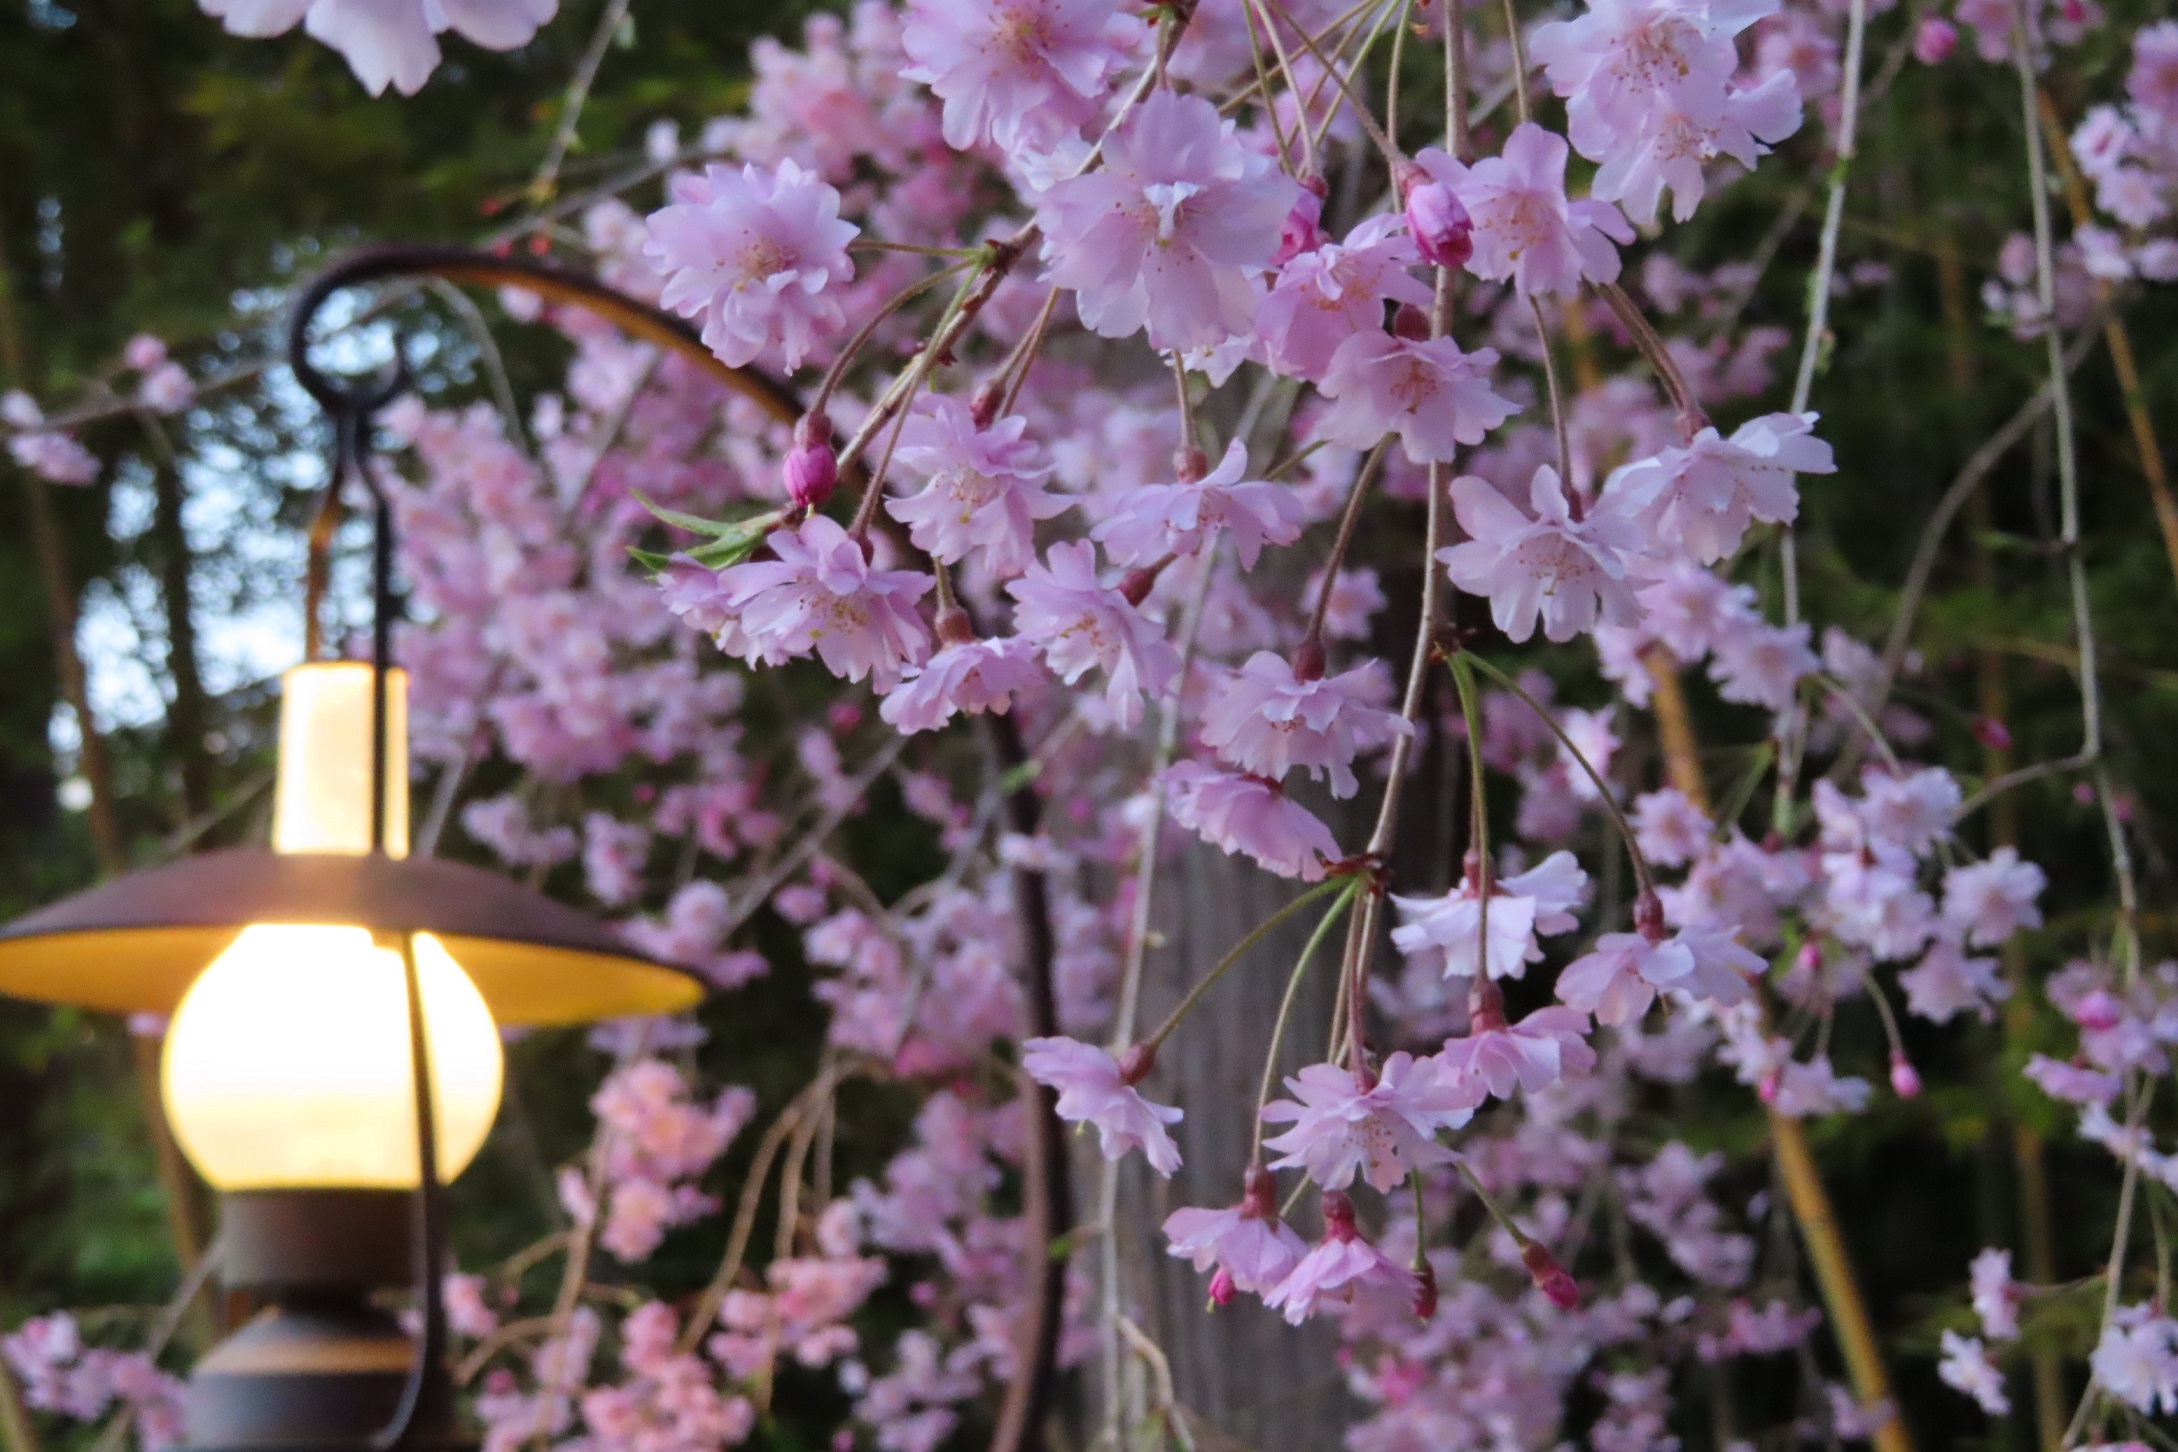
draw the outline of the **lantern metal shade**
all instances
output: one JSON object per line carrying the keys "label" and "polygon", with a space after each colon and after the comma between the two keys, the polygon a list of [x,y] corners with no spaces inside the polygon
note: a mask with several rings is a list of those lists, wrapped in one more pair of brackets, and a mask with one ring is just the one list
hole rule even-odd
{"label": "lantern metal shade", "polygon": [[189,857],[112,880],[0,927],[0,995],[123,1013],[171,1013],[197,975],[250,923],[355,925],[383,933],[432,933],[467,972],[500,1025],[545,1026],[678,1012],[696,1005],[704,990],[695,977],[632,952],[610,928],[592,917],[490,872],[444,859],[295,853],[240,849]]}

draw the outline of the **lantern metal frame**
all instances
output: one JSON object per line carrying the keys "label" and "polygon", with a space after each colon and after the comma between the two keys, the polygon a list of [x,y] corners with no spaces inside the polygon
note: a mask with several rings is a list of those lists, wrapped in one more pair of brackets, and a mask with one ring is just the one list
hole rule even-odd
{"label": "lantern metal frame", "polygon": [[[291,371],[333,425],[332,471],[311,535],[305,591],[307,658],[315,658],[332,541],[350,480],[362,484],[372,503],[371,851],[366,855],[288,854],[248,849],[199,854],[112,880],[0,927],[0,994],[127,1012],[169,1012],[195,975],[250,921],[320,922],[364,925],[401,953],[420,1166],[417,1189],[229,1192],[221,1240],[222,1269],[292,1298],[302,1340],[259,1348],[263,1363],[299,1369],[292,1386],[240,1377],[213,1409],[233,1424],[337,1424],[336,1431],[273,1439],[247,1436],[192,1443],[191,1452],[446,1452],[469,1444],[456,1426],[442,1289],[447,1234],[414,934],[432,932],[465,967],[500,1024],[556,1024],[689,1008],[703,989],[686,972],[629,950],[605,924],[492,873],[439,859],[386,855],[387,686],[397,599],[392,585],[396,530],[388,496],[372,464],[372,420],[412,383],[399,340],[393,363],[370,379],[338,383],[309,359],[315,319],[336,293],[364,283],[431,279],[521,289],[593,312],[687,361],[784,424],[802,417],[800,399],[764,372],[721,363],[686,322],[591,278],[536,260],[449,246],[397,244],[361,248],[320,273],[294,299],[286,343]],[[354,1425],[372,1400],[310,1378],[309,1359],[344,1336],[374,1334],[353,1317],[358,1287],[387,1284],[405,1249],[420,1319],[391,1418],[368,1432]],[[1040,1447],[1055,1387],[1066,1259],[1038,1254],[1016,1360],[989,1446],[996,1452]],[[1053,1093],[1020,1075],[1027,1116],[1022,1207],[1032,1246],[1053,1246],[1071,1225],[1069,1169]],[[1024,989],[1030,1034],[1057,1033],[1049,888],[1038,869],[1011,867],[1026,956]],[[990,747],[1014,784],[1005,801],[1011,830],[1034,836],[1042,815],[1024,745],[1010,715],[985,718]],[[347,1300],[322,1342],[309,1341],[328,1294]],[[389,1215],[401,1199],[411,1207],[404,1236]],[[206,1364],[245,1338],[248,1328],[207,1355]]]}

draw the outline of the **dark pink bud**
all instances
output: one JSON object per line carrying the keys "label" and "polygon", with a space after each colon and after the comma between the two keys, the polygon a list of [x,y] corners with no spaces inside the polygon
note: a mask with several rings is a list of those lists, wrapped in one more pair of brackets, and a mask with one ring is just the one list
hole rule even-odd
{"label": "dark pink bud", "polygon": [[1197,483],[1209,473],[1209,461],[1204,450],[1194,445],[1184,445],[1175,451],[1173,462],[1177,481],[1184,484]]}
{"label": "dark pink bud", "polygon": [[1313,190],[1304,190],[1282,223],[1279,243],[1270,260],[1271,267],[1281,267],[1300,254],[1316,250],[1330,240],[1319,224],[1324,198]]}
{"label": "dark pink bud", "polygon": [[1562,1310],[1574,1309],[1579,1303],[1579,1289],[1570,1274],[1541,1243],[1531,1240],[1522,1245],[1522,1258],[1533,1282],[1555,1306]]}
{"label": "dark pink bud", "polygon": [[1895,1093],[1902,1099],[1911,1099],[1917,1097],[1922,1087],[1920,1076],[1903,1053],[1893,1052],[1890,1063],[1890,1083]]}
{"label": "dark pink bud", "polygon": [[1231,1274],[1221,1265],[1214,1273],[1209,1283],[1208,1294],[1212,1305],[1220,1307],[1225,1306],[1234,1298],[1237,1288]]}
{"label": "dark pink bud", "polygon": [[1130,1086],[1139,1083],[1154,1070],[1156,1059],[1156,1048],[1145,1042],[1138,1042],[1128,1046],[1119,1057],[1118,1064],[1121,1081]]}
{"label": "dark pink bud", "polygon": [[1822,959],[1822,952],[1820,944],[1812,938],[1802,943],[1796,954],[1796,966],[1804,972],[1813,973],[1821,967]]}
{"label": "dark pink bud", "polygon": [[1424,1257],[1415,1268],[1418,1286],[1413,1305],[1413,1311],[1418,1320],[1427,1321],[1433,1318],[1437,1310],[1439,1296],[1437,1279],[1432,1264]]}
{"label": "dark pink bud", "polygon": [[1275,1177],[1260,1164],[1253,1164],[1245,1171],[1241,1211],[1243,1218],[1275,1222],[1279,1219]]}
{"label": "dark pink bud", "polygon": [[1130,569],[1123,575],[1117,588],[1130,605],[1139,606],[1151,591],[1162,568],[1162,563],[1154,566]]}
{"label": "dark pink bud", "polygon": [[1426,262],[1446,268],[1457,268],[1465,264],[1473,254],[1473,223],[1466,209],[1452,190],[1412,163],[1402,170],[1401,180],[1407,226],[1416,247]]}
{"label": "dark pink bud", "polygon": [[792,445],[785,460],[784,475],[789,498],[799,507],[812,510],[820,508],[830,497],[837,483],[838,463],[831,441],[831,423],[824,413],[816,411],[804,415],[794,426]]}
{"label": "dark pink bud", "polygon": [[1764,1075],[1757,1085],[1758,1098],[1766,1105],[1774,1103],[1781,1089],[1782,1069],[1774,1069]]}
{"label": "dark pink bud", "polygon": [[2102,990],[2096,990],[2083,996],[2074,1004],[2070,1015],[2079,1027],[2089,1032],[2107,1032],[2117,1027],[2123,1016],[2122,1005],[2110,994]]}
{"label": "dark pink bud", "polygon": [[1003,396],[1003,379],[994,377],[978,387],[971,398],[970,407],[971,422],[978,430],[989,429],[995,418]]}
{"label": "dark pink bud", "polygon": [[1320,635],[1312,634],[1302,642],[1295,654],[1293,665],[1295,680],[1304,684],[1322,679],[1327,663],[1325,646]]}
{"label": "dark pink bud", "polygon": [[1478,975],[1470,991],[1469,1000],[1470,1031],[1475,1034],[1502,1031],[1507,1027],[1502,994],[1494,982],[1485,975]]}
{"label": "dark pink bud", "polygon": [[1666,936],[1663,908],[1658,896],[1652,890],[1643,890],[1636,898],[1633,909],[1634,928],[1650,945],[1661,943]]}
{"label": "dark pink bud", "polygon": [[1328,1191],[1321,1196],[1321,1206],[1325,1228],[1324,1239],[1328,1241],[1350,1242],[1359,1238],[1352,1201],[1344,1192]]}
{"label": "dark pink bud", "polygon": [[971,642],[975,637],[967,612],[956,605],[940,609],[934,621],[936,635],[943,645],[956,645]]}
{"label": "dark pink bud", "polygon": [[833,733],[843,735],[852,731],[861,723],[863,714],[860,706],[851,700],[835,701],[828,709],[828,721]]}
{"label": "dark pink bud", "polygon": [[1951,22],[1941,17],[1931,16],[1922,20],[1915,31],[1912,48],[1915,59],[1926,65],[1942,64],[1953,52],[1957,42],[1957,29]]}
{"label": "dark pink bud", "polygon": [[1971,730],[1976,740],[1989,749],[2000,751],[2009,750],[2013,744],[2011,734],[2003,721],[1994,717],[1978,716],[1972,719]]}
{"label": "dark pink bud", "polygon": [[1395,312],[1391,329],[1397,337],[1411,341],[1426,341],[1430,333],[1429,319],[1420,309],[1410,304],[1402,304]]}

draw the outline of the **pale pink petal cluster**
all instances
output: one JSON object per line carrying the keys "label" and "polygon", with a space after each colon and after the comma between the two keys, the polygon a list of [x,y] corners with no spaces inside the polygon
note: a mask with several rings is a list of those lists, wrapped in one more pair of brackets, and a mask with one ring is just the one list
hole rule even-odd
{"label": "pale pink petal cluster", "polygon": [[1129,730],[1141,719],[1143,696],[1161,696],[1179,672],[1179,656],[1158,627],[1146,618],[1118,588],[1105,585],[1097,574],[1094,546],[1084,541],[1052,545],[1043,564],[1031,564],[1025,575],[1008,583],[1007,592],[1015,599],[1014,622],[1019,636],[1036,646],[1050,670],[1070,686],[1094,667],[1105,673],[1105,695],[1118,725]]}
{"label": "pale pink petal cluster", "polygon": [[342,54],[359,82],[375,97],[390,84],[404,96],[417,93],[442,59],[436,37],[450,28],[486,50],[505,51],[522,48],[558,10],[557,0],[370,0],[198,0],[205,13],[221,20],[230,35],[265,38],[289,31],[299,20],[309,35]]}
{"label": "pale pink petal cluster", "polygon": [[1490,347],[1464,352],[1451,337],[1415,338],[1373,329],[1352,335],[1335,350],[1317,386],[1332,403],[1317,426],[1322,438],[1366,450],[1390,433],[1398,434],[1407,457],[1416,463],[1451,462],[1459,446],[1473,446],[1520,409],[1491,389],[1490,372],[1499,357]]}
{"label": "pale pink petal cluster", "polygon": [[1167,768],[1164,777],[1168,810],[1174,823],[1228,852],[1247,856],[1268,872],[1305,881],[1321,881],[1328,865],[1341,859],[1337,841],[1321,820],[1289,798],[1278,784],[1257,776],[1229,773],[1200,762],[1180,761]]}
{"label": "pale pink petal cluster", "polygon": [[1380,705],[1387,692],[1381,664],[1372,662],[1337,675],[1301,680],[1290,662],[1269,651],[1257,651],[1238,669],[1204,709],[1202,738],[1222,759],[1244,772],[1281,782],[1293,767],[1303,767],[1318,781],[1328,777],[1334,797],[1351,797],[1359,787],[1351,765],[1358,753],[1387,745],[1412,729],[1398,714]]}
{"label": "pale pink petal cluster", "polygon": [[1496,1098],[1509,1099],[1517,1087],[1533,1093],[1564,1078],[1585,1074],[1597,1060],[1587,1042],[1588,1014],[1569,1007],[1548,1006],[1533,1011],[1516,1023],[1507,1024],[1500,1015],[1487,1024],[1479,1014],[1470,1034],[1447,1040],[1437,1058],[1448,1077],[1482,1083]]}
{"label": "pale pink petal cluster", "polygon": [[726,364],[739,367],[764,359],[795,370],[822,340],[846,325],[839,291],[855,274],[846,249],[861,229],[840,218],[841,198],[836,189],[789,158],[770,170],[751,162],[738,170],[712,163],[699,174],[679,174],[670,183],[671,204],[650,216],[643,252],[664,279],[661,305],[698,323],[703,342]]}
{"label": "pale pink petal cluster", "polygon": [[1523,512],[1493,485],[1468,475],[1452,481],[1454,511],[1469,540],[1438,552],[1455,586],[1490,600],[1493,621],[1516,643],[1531,638],[1540,619],[1547,639],[1565,642],[1602,624],[1625,625],[1637,620],[1639,608],[1627,577],[1629,558],[1639,547],[1639,534],[1629,521],[1603,507],[1577,516],[1577,497],[1569,497],[1555,469],[1545,464],[1536,470],[1530,487],[1530,513]]}
{"label": "pale pink petal cluster", "polygon": [[923,490],[908,498],[887,500],[886,511],[909,528],[910,541],[937,560],[955,564],[973,553],[995,577],[1017,576],[1034,558],[1034,523],[1069,509],[1073,500],[1046,492],[1053,469],[1037,442],[1025,437],[1029,420],[1014,414],[979,427],[970,408],[957,398],[937,394],[916,409],[902,426],[894,457],[903,468],[928,480]]}
{"label": "pale pink petal cluster", "polygon": [[948,145],[964,150],[988,140],[1003,148],[1052,148],[1093,118],[1115,72],[1140,39],[1141,24],[1134,16],[1096,0],[913,0],[899,39],[909,64],[900,74],[928,85],[943,103],[943,136]]}
{"label": "pale pink petal cluster", "polygon": [[1322,378],[1339,346],[1357,335],[1381,331],[1386,301],[1428,307],[1432,291],[1410,272],[1421,259],[1397,216],[1379,215],[1362,220],[1342,242],[1323,241],[1286,259],[1258,311],[1254,327],[1270,367],[1285,375],[1314,381]]}
{"label": "pale pink petal cluster", "polygon": [[830,671],[852,682],[869,677],[880,692],[892,689],[905,669],[921,665],[929,655],[929,635],[914,605],[935,583],[921,572],[873,569],[863,544],[830,518],[815,514],[793,530],[774,531],[765,542],[776,559],[739,564],[720,573],[721,606],[733,614],[745,644],[742,655],[755,664],[815,653]]}
{"label": "pale pink petal cluster", "polygon": [[1605,489],[1654,539],[1667,540],[1702,564],[1711,564],[1736,552],[1751,521],[1787,525],[1797,517],[1799,500],[1793,474],[1835,472],[1831,447],[1811,433],[1815,415],[1771,414],[1748,422],[1726,440],[1712,427],[1703,428],[1690,443],[1622,467],[1612,474]]}
{"label": "pale pink petal cluster", "polygon": [[1674,190],[1677,220],[1690,218],[1704,191],[1703,165],[1721,154],[1750,169],[1766,147],[1797,131],[1802,115],[1794,71],[1780,66],[1750,87],[1736,82],[1740,61],[1735,36],[1779,7],[1775,0],[1595,0],[1577,17],[1540,26],[1531,40],[1531,56],[1543,66],[1555,92],[1566,100],[1572,146],[1601,164],[1593,190],[1597,198],[1624,201],[1637,222],[1652,223],[1663,188]]}
{"label": "pale pink petal cluster", "polygon": [[1209,99],[1157,89],[1105,141],[1103,167],[1050,185],[1037,202],[1049,282],[1073,291],[1080,318],[1093,332],[1120,339],[1147,327],[1150,346],[1164,351],[1211,347],[1250,329],[1258,305],[1253,273],[1269,263],[1300,188],[1259,153],[1242,145]]}
{"label": "pale pink petal cluster", "polygon": [[1234,440],[1215,469],[1197,481],[1137,486],[1121,494],[1109,513],[1089,532],[1115,564],[1148,565],[1166,556],[1193,556],[1222,534],[1229,534],[1243,569],[1253,568],[1265,544],[1285,546],[1297,540],[1307,512],[1300,494],[1291,485],[1247,479],[1247,451],[1242,441]]}
{"label": "pale pink petal cluster", "polygon": [[1180,1154],[1166,1127],[1183,1119],[1183,1110],[1150,1102],[1124,1079],[1119,1064],[1106,1049],[1063,1037],[1041,1037],[1023,1042],[1021,1066],[1037,1081],[1059,1091],[1055,1111],[1067,1122],[1095,1126],[1099,1133],[1101,1154],[1108,1160],[1120,1160],[1129,1150],[1140,1149],[1151,1166],[1168,1179],[1180,1166]]}
{"label": "pale pink petal cluster", "polygon": [[1453,192],[1471,218],[1473,251],[1465,265],[1471,273],[1487,280],[1511,280],[1521,293],[1577,294],[1584,282],[1615,282],[1621,267],[1616,245],[1632,244],[1635,235],[1618,208],[1603,200],[1568,201],[1565,178],[1569,150],[1565,139],[1530,121],[1516,126],[1499,155],[1465,165],[1435,146],[1418,152],[1414,163]]}
{"label": "pale pink petal cluster", "polygon": [[1464,1126],[1485,1094],[1480,1083],[1447,1078],[1436,1061],[1402,1052],[1391,1054],[1374,1077],[1332,1063],[1309,1065],[1284,1081],[1291,1098],[1267,1103],[1261,1116],[1268,1123],[1289,1123],[1294,1127],[1264,1142],[1264,1147],[1285,1153],[1271,1168],[1300,1168],[1323,1190],[1342,1190],[1359,1176],[1381,1192],[1391,1190],[1414,1168],[1451,1162],[1453,1153],[1433,1138],[1439,1130]]}
{"label": "pale pink petal cluster", "polygon": [[1018,636],[949,643],[935,652],[924,665],[887,693],[880,707],[881,718],[905,734],[938,729],[957,714],[1008,713],[1014,694],[1044,679],[1033,645]]}

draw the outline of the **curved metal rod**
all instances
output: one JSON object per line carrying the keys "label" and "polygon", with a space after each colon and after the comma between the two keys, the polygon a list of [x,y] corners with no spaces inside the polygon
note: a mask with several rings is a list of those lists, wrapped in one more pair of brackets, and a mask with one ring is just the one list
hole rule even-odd
{"label": "curved metal rod", "polygon": [[[685,321],[586,276],[544,262],[449,246],[390,244],[360,248],[318,274],[294,301],[289,328],[289,360],[298,381],[335,420],[341,457],[311,537],[311,639],[347,463],[352,462],[376,503],[374,645],[379,677],[374,704],[374,818],[383,814],[383,683],[392,604],[390,581],[393,525],[383,492],[368,465],[370,418],[408,384],[404,357],[364,384],[338,384],[309,361],[311,325],[335,292],[366,283],[426,276],[485,286],[512,286],[591,311],[639,338],[677,354],[783,423],[792,424],[806,411],[795,391],[760,370],[724,364]],[[1072,1221],[1066,1142],[1050,1093],[1023,1074],[1022,1095],[1028,1121],[1024,1161],[1026,1312],[1014,1375],[1008,1386],[988,1452],[1019,1452],[1044,1446],[1044,1424],[1055,1387],[1066,1262],[1050,1252]],[[401,1444],[414,1420],[430,1421],[431,1370],[446,1341],[439,1277],[445,1258],[441,1195],[434,1156],[420,1160],[418,1290],[426,1322],[400,1415],[373,1442],[379,1450]],[[1027,997],[1032,1034],[1057,1033],[1053,971],[1054,943],[1049,885],[1040,871],[1011,868],[1026,950]],[[1021,767],[1028,759],[1012,717],[990,717],[993,748],[1005,768]],[[1009,794],[1008,811],[1014,831],[1034,836],[1042,807],[1031,782]],[[420,1141],[431,1136],[428,1063],[415,1049]],[[403,946],[410,980],[411,1044],[423,1043],[411,948]]]}

